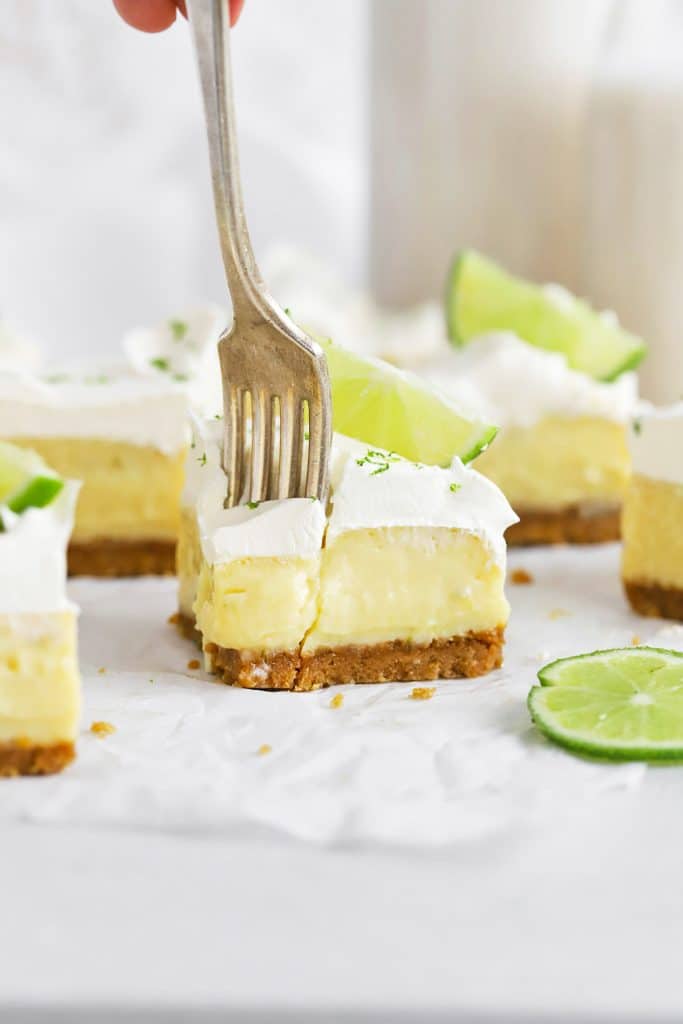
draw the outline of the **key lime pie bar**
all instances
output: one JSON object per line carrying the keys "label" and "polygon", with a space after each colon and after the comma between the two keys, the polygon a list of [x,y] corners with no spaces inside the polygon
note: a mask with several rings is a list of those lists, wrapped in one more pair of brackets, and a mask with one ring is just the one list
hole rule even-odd
{"label": "key lime pie bar", "polygon": [[79,485],[58,479],[35,454],[0,442],[0,776],[48,774],[59,771],[73,759],[79,719],[80,698],[76,643],[76,612],[65,594],[66,550]]}
{"label": "key lime pie bar", "polygon": [[598,314],[556,284],[541,287],[516,279],[475,252],[460,254],[450,276],[447,300],[447,321],[455,351],[423,369],[426,375],[453,396],[484,413],[494,412],[502,429],[495,444],[482,456],[477,468],[500,486],[521,518],[507,536],[512,543],[592,542],[618,539],[621,503],[630,471],[626,432],[637,403],[637,383],[631,371],[644,356],[643,342],[621,329],[612,314]]}
{"label": "key lime pie bar", "polygon": [[0,374],[0,436],[37,452],[62,476],[83,481],[76,513],[76,520],[68,555],[69,573],[108,576],[173,573],[185,460],[189,441],[188,400],[183,384],[161,375],[142,376],[125,371],[108,374],[64,375],[41,379],[30,375]]}
{"label": "key lime pie bar", "polygon": [[621,503],[629,475],[627,427],[638,401],[635,375],[626,373],[613,383],[603,383],[569,367],[563,354],[541,350],[519,339],[515,334],[502,332],[479,337],[461,350],[446,354],[423,368],[423,375],[461,405],[482,415],[497,418],[500,429],[495,441],[477,460],[477,469],[500,487],[521,519],[506,535],[510,544],[558,543],[563,542],[586,543],[618,539]]}
{"label": "key lime pie bar", "polygon": [[196,622],[209,668],[225,682],[249,688],[310,690],[336,683],[417,680],[480,675],[500,665],[508,607],[504,594],[505,562],[504,531],[516,518],[497,487],[456,459],[450,469],[422,465],[337,435],[333,445],[331,498],[328,514],[316,500],[294,499],[223,509],[227,483],[218,458],[218,449],[194,451],[198,467],[194,524],[188,507],[181,534],[179,568],[182,613],[186,629]]}
{"label": "key lime pie bar", "polygon": [[634,610],[643,615],[683,620],[683,402],[667,408],[644,411],[634,422],[631,437],[633,476],[624,502],[622,572],[626,593]]}

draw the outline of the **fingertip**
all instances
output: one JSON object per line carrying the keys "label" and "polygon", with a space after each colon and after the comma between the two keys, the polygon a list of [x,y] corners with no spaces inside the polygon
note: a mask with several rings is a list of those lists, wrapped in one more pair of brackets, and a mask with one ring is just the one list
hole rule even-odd
{"label": "fingertip", "polygon": [[244,6],[245,0],[230,0],[230,15],[231,25],[234,26],[237,22],[242,12]]}
{"label": "fingertip", "polygon": [[142,31],[150,33],[160,32],[170,27],[175,22],[177,10],[175,0],[113,0],[115,8],[123,19],[132,26]]}

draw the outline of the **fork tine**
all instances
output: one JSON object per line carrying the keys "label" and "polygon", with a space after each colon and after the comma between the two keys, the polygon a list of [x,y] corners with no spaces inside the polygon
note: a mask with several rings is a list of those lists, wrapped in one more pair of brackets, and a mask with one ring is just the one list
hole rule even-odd
{"label": "fork tine", "polygon": [[268,495],[270,462],[272,443],[272,396],[263,390],[257,390],[254,395],[252,401],[251,473],[250,486],[250,501],[255,502],[262,502]]}
{"label": "fork tine", "polygon": [[225,410],[226,435],[225,442],[225,463],[224,468],[228,477],[228,492],[226,502],[226,507],[232,507],[239,503],[242,492],[244,469],[243,464],[245,436],[244,426],[245,414],[245,390],[230,386],[227,406]]}
{"label": "fork tine", "polygon": [[327,456],[327,439],[325,435],[326,426],[320,404],[313,401],[308,401],[308,431],[307,464],[305,484],[305,495],[313,497],[320,497],[323,501],[326,497],[322,492]]}
{"label": "fork tine", "polygon": [[278,496],[282,498],[297,496],[301,470],[302,418],[301,404],[290,390],[281,400],[280,413],[280,430],[281,436]]}

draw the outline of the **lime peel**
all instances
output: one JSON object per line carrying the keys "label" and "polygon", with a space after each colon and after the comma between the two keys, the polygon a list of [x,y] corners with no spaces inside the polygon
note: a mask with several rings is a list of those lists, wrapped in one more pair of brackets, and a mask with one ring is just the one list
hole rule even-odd
{"label": "lime peel", "polygon": [[64,487],[64,481],[49,470],[42,458],[32,451],[4,442],[0,442],[0,504],[4,505],[13,513],[19,515],[31,507],[45,508],[57,497]]}
{"label": "lime peel", "polygon": [[625,372],[636,368],[647,351],[644,342],[569,293],[563,294],[562,301],[542,287],[511,275],[475,250],[464,250],[456,256],[448,276],[446,295],[446,316],[449,336],[454,345],[464,345],[477,335],[497,331],[510,331],[534,346],[562,353],[571,367],[599,380],[612,381]]}
{"label": "lime peel", "polygon": [[317,338],[327,357],[331,381],[334,430],[372,446],[396,453],[414,462],[444,466],[449,466],[456,455],[465,463],[470,462],[490,444],[497,432],[497,427],[467,415],[446,397],[433,390],[421,379],[380,360],[351,352],[326,339]]}

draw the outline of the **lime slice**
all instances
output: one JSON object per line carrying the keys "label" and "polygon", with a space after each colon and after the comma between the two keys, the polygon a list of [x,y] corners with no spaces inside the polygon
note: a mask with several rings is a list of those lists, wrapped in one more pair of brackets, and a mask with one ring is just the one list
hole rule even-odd
{"label": "lime slice", "polygon": [[573,751],[612,760],[683,761],[683,652],[646,647],[630,647],[603,651],[558,660],[542,668],[538,674],[541,685],[531,688],[528,704],[532,719],[539,729],[553,741]]}
{"label": "lime slice", "polygon": [[326,354],[331,380],[334,430],[345,435],[400,455],[412,461],[443,466],[448,466],[456,455],[468,463],[489,445],[497,433],[497,428],[485,422],[468,417],[453,403],[433,390],[419,378],[380,360],[355,354],[324,339],[318,339]]}
{"label": "lime slice", "polygon": [[16,514],[20,514],[30,507],[44,507],[51,503],[64,487],[64,481],[51,472],[40,457],[35,452],[12,445],[5,442],[0,442],[0,503],[5,505]]}
{"label": "lime slice", "polygon": [[463,251],[455,258],[447,282],[446,311],[449,336],[454,343],[460,345],[483,333],[504,330],[511,331],[527,342],[541,348],[562,353],[571,367],[600,380],[610,381],[639,364],[645,354],[646,348],[642,340],[622,329],[607,316],[598,314],[586,303],[563,291],[559,297],[548,290],[515,277],[475,251]]}

